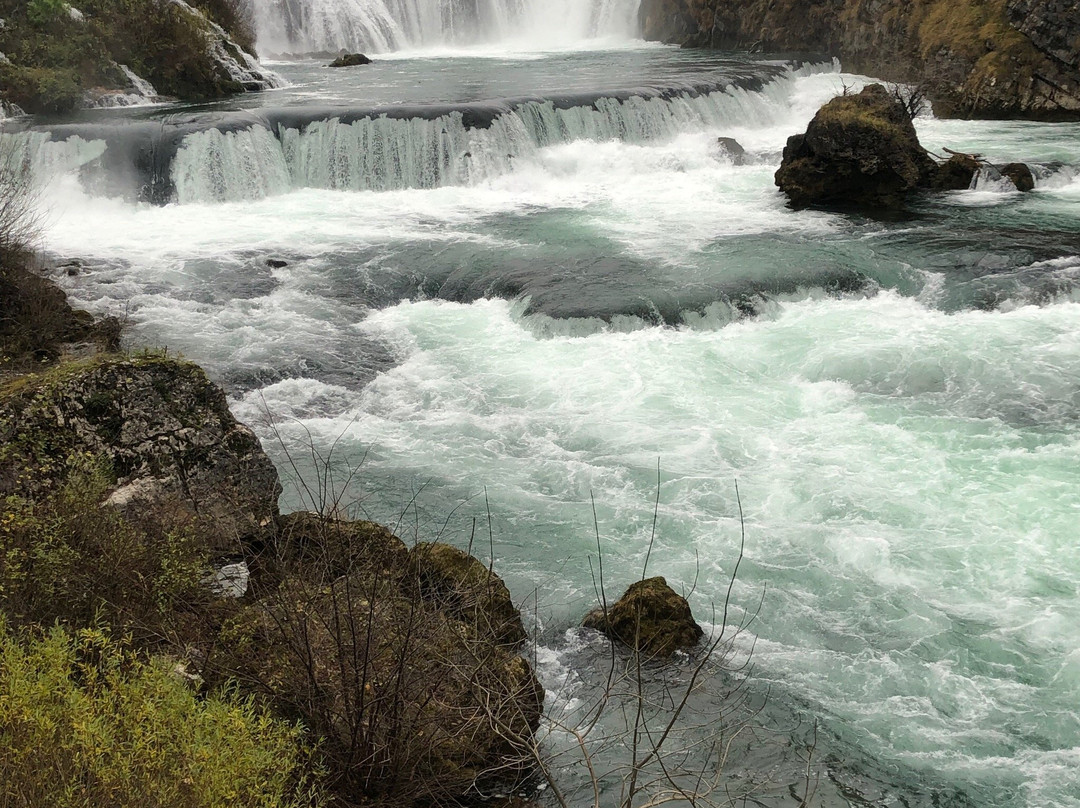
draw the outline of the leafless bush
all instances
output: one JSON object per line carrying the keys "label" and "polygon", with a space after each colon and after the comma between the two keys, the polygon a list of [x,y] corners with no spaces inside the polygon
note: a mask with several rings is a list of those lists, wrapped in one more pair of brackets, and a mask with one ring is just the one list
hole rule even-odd
{"label": "leafless bush", "polygon": [[924,84],[911,85],[901,84],[891,84],[888,89],[893,98],[902,105],[909,119],[914,120],[925,112],[929,107],[927,88]]}

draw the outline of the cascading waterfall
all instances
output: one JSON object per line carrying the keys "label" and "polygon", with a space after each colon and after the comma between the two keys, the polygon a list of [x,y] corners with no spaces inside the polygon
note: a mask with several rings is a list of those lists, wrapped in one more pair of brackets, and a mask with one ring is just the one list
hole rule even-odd
{"label": "cascading waterfall", "polygon": [[270,53],[336,51],[340,49],[385,52],[408,48],[507,40],[545,47],[599,37],[632,37],[637,29],[637,0],[254,0],[259,48]]}
{"label": "cascading waterfall", "polygon": [[470,125],[466,111],[455,110],[433,118],[375,116],[344,123],[339,117],[316,121],[299,128],[281,125],[275,133],[259,125],[226,133],[211,129],[186,136],[173,162],[172,175],[176,202],[185,203],[255,199],[301,187],[359,191],[378,191],[474,184],[508,172],[546,146],[582,140],[643,143],[672,137],[680,133],[715,129],[736,123],[764,126],[784,113],[795,75],[817,68],[802,68],[754,90],[733,86],[697,95],[687,92],[667,97],[601,97],[589,103],[561,106],[550,100],[529,100],[514,104],[482,126]]}

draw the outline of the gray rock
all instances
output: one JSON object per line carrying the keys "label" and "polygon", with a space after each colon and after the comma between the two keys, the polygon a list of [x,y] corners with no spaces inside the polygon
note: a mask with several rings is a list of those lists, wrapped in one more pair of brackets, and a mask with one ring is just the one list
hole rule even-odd
{"label": "gray rock", "polygon": [[746,153],[744,147],[733,138],[729,137],[717,137],[717,149],[721,156],[731,161],[733,165],[740,166],[744,164],[746,160]]}
{"label": "gray rock", "polygon": [[[223,391],[211,383],[199,366],[169,358],[149,356],[138,358],[97,357],[84,362],[64,364],[49,372],[25,378],[0,400],[0,443],[6,450],[0,457],[0,493],[35,494],[35,489],[44,490],[63,473],[64,458],[77,454],[100,456],[110,460],[119,485],[108,502],[124,510],[168,509],[172,516],[203,519],[215,552],[234,553],[246,542],[261,537],[274,523],[281,488],[277,473],[253,432],[232,417]],[[29,476],[20,470],[35,469]]]}

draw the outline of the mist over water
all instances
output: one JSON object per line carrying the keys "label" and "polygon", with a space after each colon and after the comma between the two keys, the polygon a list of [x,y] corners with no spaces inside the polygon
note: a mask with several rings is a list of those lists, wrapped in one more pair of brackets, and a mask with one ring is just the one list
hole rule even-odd
{"label": "mist over water", "polygon": [[[1080,807],[1080,502],[1080,128],[1073,125],[918,120],[923,142],[1032,164],[1039,183],[1027,196],[988,186],[926,198],[891,221],[789,209],[771,181],[784,144],[828,98],[865,80],[830,65],[683,52],[625,40],[607,50],[579,42],[632,24],[634,3],[568,4],[561,32],[543,28],[541,4],[259,0],[260,48],[292,52],[328,48],[400,49],[358,80],[305,60],[275,65],[292,87],[208,108],[121,114],[16,134],[47,189],[46,249],[85,261],[86,271],[58,278],[75,301],[95,311],[126,314],[134,344],[163,344],[205,365],[230,391],[236,415],[254,426],[287,477],[306,442],[361,468],[356,493],[364,515],[466,546],[474,520],[491,516],[497,567],[536,626],[540,667],[553,716],[588,698],[601,651],[576,625],[593,602],[594,497],[611,595],[639,576],[650,536],[660,460],[660,511],[650,570],[686,592],[705,623],[725,591],[741,536],[733,481],[739,480],[748,541],[734,596],[737,613],[760,611],[738,652],[754,654],[751,686],[775,732],[732,758],[732,777],[742,786],[758,780],[758,805],[798,806],[808,728],[817,719],[821,806]],[[718,148],[717,136],[734,137],[747,149],[743,161]],[[131,158],[148,141],[160,159],[151,171]],[[290,485],[282,507],[301,507],[303,496]]]}

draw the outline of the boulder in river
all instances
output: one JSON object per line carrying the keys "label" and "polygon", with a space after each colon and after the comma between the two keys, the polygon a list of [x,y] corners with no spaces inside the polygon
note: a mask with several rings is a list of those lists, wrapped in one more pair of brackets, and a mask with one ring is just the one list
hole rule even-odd
{"label": "boulder in river", "polygon": [[1000,173],[1014,184],[1018,191],[1025,192],[1033,190],[1035,186],[1035,182],[1034,177],[1030,169],[1026,164],[1013,162],[1000,167]]}
{"label": "boulder in river", "polygon": [[721,156],[731,161],[733,165],[739,166],[744,164],[746,153],[744,148],[736,139],[729,137],[718,137],[716,142],[717,144],[717,150]]}
{"label": "boulder in river", "polygon": [[336,68],[366,65],[372,63],[372,59],[361,53],[346,53],[341,55],[327,66]]}
{"label": "boulder in river", "polygon": [[927,183],[936,171],[936,164],[920,143],[908,112],[902,101],[880,84],[871,84],[860,93],[838,96],[823,106],[814,117],[804,134],[792,136],[784,149],[782,164],[775,176],[776,183],[788,196],[792,205],[799,208],[815,205],[851,207],[894,208],[901,206],[908,193]]}
{"label": "boulder in river", "polygon": [[654,577],[633,583],[618,601],[609,607],[605,615],[604,609],[594,610],[584,619],[583,626],[601,631],[612,638],[651,657],[669,658],[676,650],[695,646],[705,633],[694,619],[687,601],[670,587],[663,577]]}
{"label": "boulder in river", "polygon": [[946,191],[967,190],[972,187],[975,178],[981,169],[982,165],[976,155],[957,153],[952,153],[948,160],[938,166],[936,174],[931,178],[931,186],[933,190]]}

